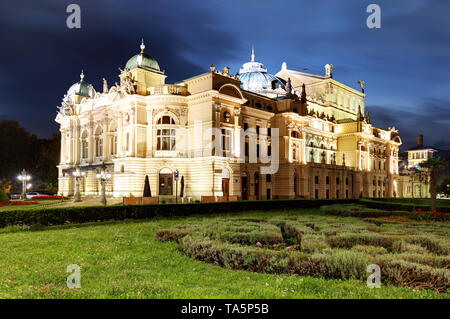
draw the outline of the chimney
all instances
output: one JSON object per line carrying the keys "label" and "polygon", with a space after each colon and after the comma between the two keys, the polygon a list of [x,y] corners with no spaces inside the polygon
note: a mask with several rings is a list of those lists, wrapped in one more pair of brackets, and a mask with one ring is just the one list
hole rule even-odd
{"label": "chimney", "polygon": [[420,133],[417,137],[417,144],[419,145],[423,145],[423,135],[421,134]]}

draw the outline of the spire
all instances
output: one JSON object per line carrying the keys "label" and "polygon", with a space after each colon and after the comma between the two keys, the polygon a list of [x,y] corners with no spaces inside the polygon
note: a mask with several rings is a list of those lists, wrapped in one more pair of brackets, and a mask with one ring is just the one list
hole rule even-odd
{"label": "spire", "polygon": [[254,48],[252,44],[252,51],[251,58],[251,62],[254,62],[255,55],[254,52]]}
{"label": "spire", "polygon": [[304,82],[302,85],[301,99],[301,103],[304,104],[308,103],[307,102],[306,95],[306,90]]}
{"label": "spire", "polygon": [[365,119],[366,117],[366,122],[369,124],[371,124],[369,112],[367,107],[366,109],[366,114]]}
{"label": "spire", "polygon": [[142,53],[144,53],[145,46],[143,38],[140,46],[141,52]]}
{"label": "spire", "polygon": [[82,69],[81,72],[80,76],[81,82],[84,80],[84,73]]}

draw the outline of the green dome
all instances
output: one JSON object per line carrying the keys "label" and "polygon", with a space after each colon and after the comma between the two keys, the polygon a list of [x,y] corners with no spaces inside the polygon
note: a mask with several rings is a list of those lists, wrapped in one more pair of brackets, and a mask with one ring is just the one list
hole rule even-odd
{"label": "green dome", "polygon": [[151,71],[161,72],[160,69],[158,62],[153,58],[145,53],[144,52],[145,46],[143,40],[140,46],[141,52],[138,54],[129,59],[125,67],[126,69],[131,70],[139,67],[146,70]]}
{"label": "green dome", "polygon": [[129,70],[131,70],[138,67],[144,69],[151,71],[156,71],[160,72],[160,68],[158,62],[150,56],[144,53],[141,53],[134,56],[128,60],[125,67]]}
{"label": "green dome", "polygon": [[[86,97],[90,97],[89,92],[90,84],[84,81],[84,75],[83,71],[80,75],[80,81],[72,85],[67,92],[68,97],[69,96],[78,95]],[[94,93],[95,95],[95,91],[94,89]]]}

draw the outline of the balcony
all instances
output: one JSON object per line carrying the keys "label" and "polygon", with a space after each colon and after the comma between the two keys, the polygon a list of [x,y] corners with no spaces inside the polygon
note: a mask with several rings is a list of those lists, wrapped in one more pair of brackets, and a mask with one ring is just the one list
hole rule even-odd
{"label": "balcony", "polygon": [[176,95],[187,96],[188,94],[187,88],[185,86],[166,84],[162,85],[151,86],[146,89],[150,95]]}

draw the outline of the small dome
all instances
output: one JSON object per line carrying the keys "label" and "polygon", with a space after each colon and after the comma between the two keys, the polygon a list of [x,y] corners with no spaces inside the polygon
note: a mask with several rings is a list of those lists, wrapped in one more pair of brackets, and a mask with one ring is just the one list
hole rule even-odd
{"label": "small dome", "polygon": [[[67,96],[73,97],[72,96],[76,95],[74,94],[86,97],[90,97],[89,90],[90,86],[92,85],[84,81],[84,75],[83,70],[80,76],[80,81],[72,85],[67,92]],[[95,89],[94,92],[95,94]]]}
{"label": "small dome", "polygon": [[160,68],[158,62],[153,58],[145,53],[144,52],[145,46],[143,42],[142,41],[140,48],[141,48],[141,52],[128,60],[125,67],[126,69],[131,70],[138,67],[149,71],[155,71],[160,72]]}
{"label": "small dome", "polygon": [[285,84],[279,79],[275,76],[267,72],[262,63],[256,62],[254,60],[254,52],[252,48],[251,61],[244,64],[243,65],[239,72],[240,75],[239,78],[241,82],[241,88],[245,90],[255,92],[255,93],[268,95],[272,97],[277,96],[285,95],[286,91]]}

